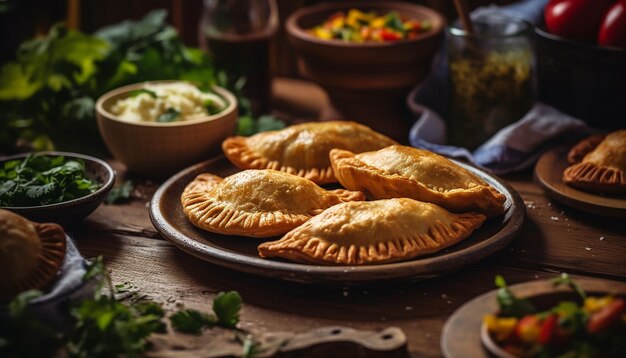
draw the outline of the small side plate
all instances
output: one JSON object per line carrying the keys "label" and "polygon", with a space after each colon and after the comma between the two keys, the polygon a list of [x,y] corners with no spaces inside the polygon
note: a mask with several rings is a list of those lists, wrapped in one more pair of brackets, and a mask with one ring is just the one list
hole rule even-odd
{"label": "small side plate", "polygon": [[605,216],[620,218],[626,218],[626,195],[604,195],[591,193],[580,190],[565,184],[562,180],[563,171],[569,166],[567,159],[568,147],[558,147],[542,155],[538,161],[535,167],[534,175],[536,183],[544,189],[547,195],[568,206],[584,211]]}

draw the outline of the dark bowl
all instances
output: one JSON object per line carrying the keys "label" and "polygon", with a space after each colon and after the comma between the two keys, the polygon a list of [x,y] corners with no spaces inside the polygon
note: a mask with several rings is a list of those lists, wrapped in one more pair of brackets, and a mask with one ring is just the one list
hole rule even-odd
{"label": "dark bowl", "polygon": [[[83,197],[60,203],[46,205],[25,207],[1,207],[36,222],[54,222],[66,227],[68,227],[78,223],[92,213],[104,200],[114,185],[115,181],[115,171],[105,162],[97,158],[81,154],[64,152],[49,151],[39,153],[50,156],[63,156],[67,158],[78,159],[82,160],[85,165],[86,177],[101,184],[101,187],[96,191]],[[18,159],[22,159],[28,156],[30,153],[16,155],[0,158],[0,165],[7,161]]]}
{"label": "dark bowl", "polygon": [[[404,103],[404,99],[409,90],[429,73],[432,59],[442,40],[442,32],[445,22],[444,18],[437,12],[429,8],[409,3],[390,1],[348,2],[325,3],[303,8],[295,12],[287,19],[286,27],[290,42],[298,56],[298,65],[300,73],[322,87],[326,90],[334,110],[328,119],[342,118],[360,121],[388,135],[394,136],[389,129],[396,123],[389,123],[390,119],[407,111]],[[416,38],[391,42],[374,42],[354,43],[337,40],[326,40],[317,38],[306,31],[324,22],[331,15],[339,11],[346,12],[352,8],[384,14],[394,11],[404,17],[421,21],[426,20],[431,23],[431,29]],[[400,131],[406,138],[407,128]]]}
{"label": "dark bowl", "polygon": [[583,120],[591,127],[608,130],[623,128],[626,117],[626,106],[624,102],[626,95],[626,50],[622,49],[602,47],[597,45],[569,40],[547,32],[542,25],[536,27],[536,46],[538,78],[538,96],[540,100],[566,113]]}

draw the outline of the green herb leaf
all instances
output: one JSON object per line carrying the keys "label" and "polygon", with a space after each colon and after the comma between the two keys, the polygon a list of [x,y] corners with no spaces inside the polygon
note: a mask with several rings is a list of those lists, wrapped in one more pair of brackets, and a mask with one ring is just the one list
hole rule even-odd
{"label": "green herb leaf", "polygon": [[385,26],[402,33],[405,33],[406,31],[404,28],[403,23],[398,13],[394,11],[391,12],[386,15],[386,19]]}
{"label": "green herb leaf", "polygon": [[526,315],[531,314],[536,312],[536,308],[528,300],[517,298],[512,291],[508,288],[504,279],[500,276],[496,276],[495,282],[496,286],[500,287],[497,293],[497,299],[500,309],[500,315],[506,317],[515,317],[520,318]]}
{"label": "green herb leaf", "polygon": [[134,90],[129,93],[129,97],[135,97],[141,94],[146,94],[155,99],[158,97],[156,93],[153,91],[148,89],[142,88],[140,89]]}
{"label": "green herb leaf", "polygon": [[213,326],[217,322],[217,318],[215,316],[190,309],[186,309],[173,314],[170,318],[174,330],[185,333],[198,334],[202,331],[203,328]]}
{"label": "green herb leaf", "polygon": [[277,130],[281,129],[285,127],[285,123],[282,121],[271,115],[264,115],[259,117],[258,122],[258,132],[262,132],[266,131]]}
{"label": "green herb leaf", "polygon": [[180,116],[180,112],[173,108],[169,108],[166,112],[157,117],[156,122],[163,123],[172,122],[177,120]]}
{"label": "green herb leaf", "polygon": [[558,277],[553,279],[552,282],[554,287],[557,287],[561,285],[566,285],[568,286],[575,292],[584,300],[587,296],[584,290],[574,281],[571,278],[567,273],[563,273]]}
{"label": "green herb leaf", "polygon": [[125,201],[129,199],[132,192],[134,188],[134,186],[131,180],[127,180],[120,185],[115,186],[109,193],[105,201],[106,204],[113,204]]}
{"label": "green herb leaf", "polygon": [[243,302],[241,297],[238,292],[234,291],[228,292],[220,292],[215,298],[213,302],[213,310],[217,317],[219,326],[220,325],[227,328],[235,328],[239,320],[239,313]]}

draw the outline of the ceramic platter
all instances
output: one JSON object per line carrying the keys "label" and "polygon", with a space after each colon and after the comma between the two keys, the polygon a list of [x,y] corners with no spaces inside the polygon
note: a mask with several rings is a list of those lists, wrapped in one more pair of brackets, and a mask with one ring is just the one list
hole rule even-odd
{"label": "ceramic platter", "polygon": [[225,157],[218,157],[183,170],[166,181],[156,192],[151,202],[150,215],[153,224],[160,234],[179,248],[188,253],[208,262],[242,272],[270,278],[307,283],[332,284],[357,284],[410,279],[418,280],[432,277],[456,270],[494,253],[506,246],[521,228],[525,215],[525,207],[519,194],[502,181],[468,165],[456,162],[479,176],[506,196],[505,214],[487,221],[468,238],[458,244],[434,254],[403,262],[375,265],[353,266],[324,266],[295,263],[276,259],[263,259],[259,257],[256,247],[265,240],[250,238],[215,234],[201,230],[189,223],[183,212],[179,198],[185,186],[199,174],[208,172],[224,177],[239,171]]}

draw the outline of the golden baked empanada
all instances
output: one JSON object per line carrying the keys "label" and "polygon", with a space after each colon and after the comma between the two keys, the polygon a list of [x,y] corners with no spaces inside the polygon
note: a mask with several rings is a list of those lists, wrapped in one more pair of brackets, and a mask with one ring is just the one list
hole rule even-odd
{"label": "golden baked empanada", "polygon": [[318,184],[322,184],[336,182],[328,157],[330,150],[334,148],[346,149],[358,153],[382,148],[397,143],[391,139],[374,131],[368,127],[354,122],[342,121],[329,121],[305,123],[291,126],[281,130],[259,133],[250,137],[243,137],[237,136],[226,139],[221,146],[227,158],[240,169],[274,169],[297,175],[311,180]]}
{"label": "golden baked empanada", "polygon": [[0,209],[0,302],[8,301],[21,292],[32,289],[42,289],[49,285],[55,278],[64,260],[66,249],[66,238],[64,230],[58,225],[53,223],[38,224],[32,222],[12,212]]}
{"label": "golden baked empanada", "polygon": [[619,130],[608,135],[591,151],[578,163],[570,166],[566,168],[563,174],[563,180],[566,184],[589,191],[611,193],[626,193],[626,130]]}
{"label": "golden baked empanada", "polygon": [[597,134],[588,137],[582,140],[570,149],[568,153],[567,159],[570,164],[574,164],[580,162],[587,154],[595,149],[605,138],[607,134]]}
{"label": "golden baked empanada", "polygon": [[490,217],[503,213],[505,197],[477,176],[440,155],[428,151],[406,146],[395,145],[377,151],[358,154],[343,150],[331,150],[330,157],[335,176],[346,189],[364,191],[376,199],[403,197],[434,203],[454,212],[480,212]]}
{"label": "golden baked empanada", "polygon": [[291,231],[279,240],[260,244],[258,250],[261,257],[279,257],[298,262],[332,265],[351,265],[374,264],[406,260],[419,256],[435,252],[452,245],[466,238],[487,219],[483,214],[474,213],[454,214],[434,204],[422,202],[406,198],[398,198],[365,202],[352,202],[336,205]]}
{"label": "golden baked empanada", "polygon": [[280,171],[266,169],[264,170],[246,170],[222,179],[212,174],[201,174],[186,187],[181,197],[184,212],[191,223],[200,228],[214,233],[238,235],[254,237],[269,237],[283,234],[300,225],[329,207],[347,201],[365,200],[364,193],[342,189],[334,190],[326,190],[307,179]]}

